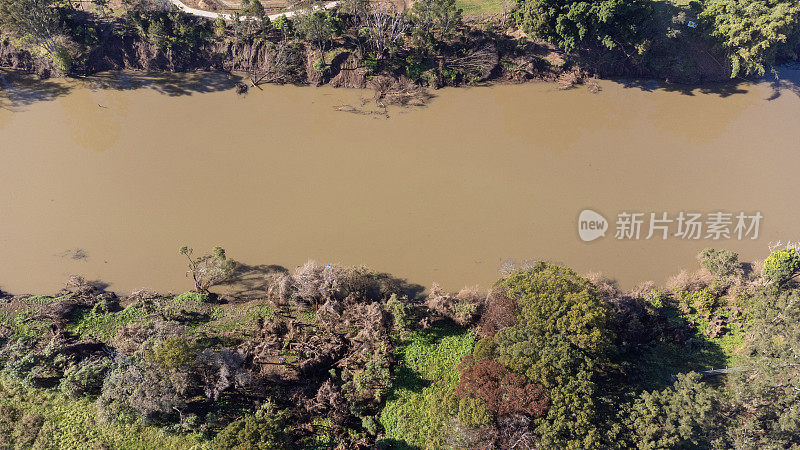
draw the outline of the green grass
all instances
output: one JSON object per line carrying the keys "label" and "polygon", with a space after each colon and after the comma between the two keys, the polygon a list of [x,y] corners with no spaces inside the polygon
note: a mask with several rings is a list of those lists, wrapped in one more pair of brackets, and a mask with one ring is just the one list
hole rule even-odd
{"label": "green grass", "polygon": [[[503,12],[504,0],[457,0],[455,5],[463,10],[463,15],[485,15],[500,14]],[[515,6],[515,1],[508,0],[507,4],[508,12]]]}
{"label": "green grass", "polygon": [[399,364],[395,372],[395,380],[386,405],[380,416],[380,422],[386,431],[386,444],[393,448],[446,448],[445,439],[449,424],[457,410],[457,400],[455,396],[455,389],[459,380],[458,365],[464,356],[472,352],[475,340],[473,332],[459,328],[438,328],[414,333],[407,343],[399,348],[397,353]]}
{"label": "green grass", "polygon": [[[28,387],[6,378],[0,378],[0,429],[15,431],[8,436],[2,436],[1,444],[9,437],[27,436],[29,444],[33,443],[33,448],[74,448],[89,449],[94,448],[139,449],[166,448],[173,449],[208,448],[198,436],[170,434],[158,428],[127,424],[113,424],[98,421],[94,403],[88,399],[72,400],[55,391]],[[42,419],[40,428],[21,425],[25,416],[31,417],[37,416]]]}
{"label": "green grass", "polygon": [[106,342],[114,338],[119,328],[130,323],[141,320],[146,315],[138,305],[130,305],[121,311],[110,313],[96,312],[91,309],[84,309],[77,311],[71,322],[68,326],[68,330],[85,337],[93,337],[98,338]]}

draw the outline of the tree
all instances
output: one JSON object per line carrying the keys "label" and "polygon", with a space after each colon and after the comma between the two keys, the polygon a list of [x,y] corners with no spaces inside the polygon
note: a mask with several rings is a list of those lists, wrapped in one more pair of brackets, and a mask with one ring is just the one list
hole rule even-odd
{"label": "tree", "polygon": [[732,419],[728,419],[728,436],[736,448],[794,448],[800,445],[800,370],[797,363],[800,358],[800,291],[775,295],[759,295],[752,299],[747,311],[752,323],[748,337],[740,353],[743,357],[736,364],[740,367],[729,375],[728,391],[732,393],[734,410],[738,413]]}
{"label": "tree", "polygon": [[193,250],[187,246],[184,246],[179,249],[179,253],[186,256],[188,260],[188,267],[187,276],[191,275],[195,283],[195,288],[198,293],[209,293],[209,289],[228,280],[232,275],[237,265],[235,261],[227,258],[225,251],[221,246],[214,247],[212,254],[203,255],[197,258],[192,258]]}
{"label": "tree", "polygon": [[738,254],[729,250],[718,250],[711,248],[706,248],[699,253],[697,258],[701,265],[717,277],[728,277],[742,274],[742,266]]}
{"label": "tree", "polygon": [[269,450],[289,447],[290,442],[284,428],[283,419],[275,414],[271,414],[260,412],[255,415],[251,415],[230,424],[217,435],[213,441],[213,448],[228,450]]}
{"label": "tree", "polygon": [[150,364],[139,361],[131,363],[118,365],[105,379],[101,395],[97,401],[101,418],[111,421],[119,419],[133,420],[139,417],[145,424],[170,421],[176,415],[180,416],[186,407],[186,402],[189,386],[188,373],[165,368],[158,364]]}
{"label": "tree", "polygon": [[377,53],[379,59],[383,58],[387,52],[392,52],[400,44],[408,29],[408,25],[403,15],[398,13],[393,3],[383,2],[379,2],[371,5],[364,18],[364,26],[370,43]]}
{"label": "tree", "polygon": [[774,63],[781,54],[792,54],[794,48],[800,39],[800,4],[795,0],[705,0],[704,9],[699,18],[709,23],[712,35],[719,39],[728,52],[732,67],[731,78],[741,75],[763,75]]}
{"label": "tree", "polygon": [[642,30],[653,15],[650,0],[519,0],[519,8],[517,12],[517,20],[523,30],[547,40],[567,52],[571,52],[582,47],[591,47],[599,45],[607,49],[613,49],[637,46],[643,41]]}
{"label": "tree", "polygon": [[762,272],[763,276],[768,280],[779,285],[786,283],[800,272],[800,257],[797,251],[794,247],[788,247],[784,249],[774,251],[766,258]]}
{"label": "tree", "polygon": [[689,448],[708,448],[714,434],[721,434],[725,426],[719,422],[720,394],[702,382],[698,373],[693,373],[679,376],[674,385],[661,391],[645,392],[636,399],[625,419],[629,422],[631,442],[637,449]]}
{"label": "tree", "polygon": [[325,51],[328,47],[335,36],[341,32],[341,23],[338,18],[326,10],[322,9],[314,9],[295,16],[295,20],[298,30],[308,41],[312,42],[321,55],[322,63],[325,64]]}
{"label": "tree", "polygon": [[266,15],[264,7],[260,0],[242,0],[240,11],[240,15],[241,14],[245,16],[253,17],[261,21],[262,21],[266,18],[268,22],[269,20]]}
{"label": "tree", "polygon": [[457,395],[461,398],[478,398],[484,403],[486,409],[497,416],[522,413],[534,418],[538,418],[542,416],[549,406],[549,401],[542,386],[533,383],[524,376],[512,373],[502,364],[488,357],[476,361],[471,355],[467,355],[459,366],[460,380],[457,390]]}
{"label": "tree", "polygon": [[535,383],[543,385],[550,399],[551,405],[546,416],[537,421],[537,431],[546,447],[599,448],[602,438],[602,415],[598,409],[603,397],[597,385],[607,365],[614,334],[610,331],[610,316],[608,307],[590,282],[580,277],[569,269],[539,262],[527,271],[513,273],[498,282],[496,287],[504,289],[519,305],[518,323],[498,331],[495,337],[498,360],[514,372],[524,375]]}
{"label": "tree", "polygon": [[420,0],[415,2],[410,12],[409,17],[412,23],[412,29],[413,35],[425,45],[432,45],[438,39],[449,39],[453,37],[462,23],[462,10],[456,7],[455,0]]}
{"label": "tree", "polygon": [[63,51],[59,38],[62,32],[58,10],[56,6],[56,0],[0,0],[0,28],[32,46],[41,48],[52,58]]}

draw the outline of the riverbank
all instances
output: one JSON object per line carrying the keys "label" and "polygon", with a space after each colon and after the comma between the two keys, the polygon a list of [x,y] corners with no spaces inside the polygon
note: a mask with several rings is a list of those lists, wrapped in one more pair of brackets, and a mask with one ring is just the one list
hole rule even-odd
{"label": "riverbank", "polygon": [[[108,70],[137,70],[154,72],[229,71],[244,73],[249,87],[264,83],[326,85],[351,88],[371,88],[378,91],[378,99],[402,103],[417,96],[416,89],[496,83],[519,83],[529,81],[553,81],[566,88],[594,79],[625,76],[696,85],[730,79],[731,67],[723,52],[709,37],[674,30],[673,18],[687,12],[675,7],[656,23],[665,29],[654,32],[646,53],[633,54],[621,47],[613,50],[592,46],[567,53],[544,41],[530,38],[518,27],[511,15],[459,17],[445,28],[432,22],[426,32],[410,29],[407,22],[397,22],[398,29],[370,29],[369,14],[383,14],[383,21],[399,16],[390,10],[375,12],[353,10],[352,4],[325,5],[336,10],[308,10],[288,18],[276,15],[266,16],[220,16],[216,20],[141,6],[110,16],[103,16],[87,11],[63,12],[63,25],[68,41],[58,54],[36,50],[9,35],[0,35],[0,66],[36,73],[43,78],[55,76],[86,76]],[[315,28],[314,20],[325,26]]]}
{"label": "riverbank", "polygon": [[[0,298],[0,432],[8,445],[38,448],[179,448],[194,449],[439,448],[472,449],[483,443],[504,449],[523,441],[527,449],[549,441],[548,447],[580,446],[590,435],[592,447],[651,447],[667,438],[744,449],[756,440],[788,447],[797,443],[796,434],[772,432],[796,393],[782,381],[797,376],[790,351],[797,341],[773,336],[796,336],[800,320],[796,277],[800,261],[793,247],[771,253],[760,268],[742,262],[734,252],[707,249],[698,256],[699,266],[672,277],[663,288],[652,283],[621,291],[612,280],[599,276],[582,277],[566,267],[538,262],[508,268],[489,291],[466,288],[456,293],[433,287],[427,295],[391,275],[367,269],[309,263],[293,271],[279,271],[260,281],[265,293],[253,299],[188,292],[163,296],[146,290],[120,297],[96,284],[73,276],[67,289],[54,296]],[[670,429],[653,436],[652,425],[672,420],[675,406],[717,415],[678,432]],[[774,402],[760,402],[765,383]],[[706,409],[710,398],[722,407]],[[733,445],[745,434],[748,445]],[[755,413],[761,428],[752,431]],[[744,401],[730,392],[745,392]]]}

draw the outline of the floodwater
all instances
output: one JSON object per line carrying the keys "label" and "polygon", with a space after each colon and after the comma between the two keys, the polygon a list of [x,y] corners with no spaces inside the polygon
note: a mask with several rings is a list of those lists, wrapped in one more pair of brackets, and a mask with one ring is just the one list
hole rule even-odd
{"label": "floodwater", "polygon": [[[490,286],[504,260],[542,259],[567,264],[580,272],[601,271],[630,287],[643,280],[663,281],[683,268],[694,268],[697,250],[710,246],[733,249],[747,261],[765,257],[770,242],[798,239],[800,210],[794,206],[800,165],[800,102],[797,72],[786,71],[780,83],[740,84],[685,91],[604,80],[598,94],[582,88],[562,92],[549,84],[444,89],[425,108],[389,109],[388,116],[338,111],[344,106],[371,109],[370,92],[272,85],[239,97],[231,89],[232,81],[222,74],[159,75],[106,73],[86,80],[40,82],[6,71],[0,82],[0,289],[15,293],[51,293],[62,287],[70,273],[105,282],[120,293],[142,288],[179,291],[191,287],[178,248],[185,243],[200,252],[221,244],[231,257],[247,264],[276,264],[290,269],[307,261],[370,266],[428,287],[435,281],[452,290],[468,285]],[[649,213],[639,240],[614,238],[619,212],[666,213],[672,218],[681,211],[762,213],[758,239],[646,239]],[[593,209],[609,219],[607,235],[587,244],[579,238],[577,220],[582,209]]]}

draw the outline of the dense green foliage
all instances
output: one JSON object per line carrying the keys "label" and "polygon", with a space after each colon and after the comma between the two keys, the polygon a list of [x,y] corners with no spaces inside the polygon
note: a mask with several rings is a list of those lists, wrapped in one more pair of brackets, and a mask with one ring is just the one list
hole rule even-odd
{"label": "dense green foliage", "polygon": [[459,411],[458,399],[455,394],[459,379],[457,367],[463,357],[471,353],[474,342],[473,333],[455,328],[443,328],[417,332],[412,335],[408,343],[398,350],[401,362],[396,371],[396,379],[379,421],[386,431],[387,440],[401,441],[417,447],[431,449],[442,448],[447,440],[449,427],[454,415]]}
{"label": "dense green foliage", "polygon": [[786,282],[796,275],[800,269],[800,256],[795,248],[787,248],[775,251],[764,261],[763,274],[766,279],[778,284],[782,284]]}
{"label": "dense green foliage", "polygon": [[774,65],[778,56],[790,56],[795,57],[794,50],[800,42],[800,4],[794,0],[705,0],[704,9],[700,17],[710,23],[712,35],[718,38],[727,50],[732,64],[732,76],[756,74],[762,75]]}
{"label": "dense green foliage", "polygon": [[600,45],[606,49],[629,48],[641,45],[644,39],[643,30],[652,15],[650,0],[518,0],[518,22],[525,31],[547,40],[568,52],[585,47],[593,47]]}
{"label": "dense green foliage", "polygon": [[540,423],[538,429],[546,446],[589,448],[599,447],[601,440],[599,428],[602,421],[598,415],[598,400],[597,376],[606,363],[613,337],[609,328],[609,310],[591,284],[568,269],[539,263],[534,269],[513,274],[499,283],[512,296],[517,298],[520,306],[519,323],[499,331],[496,336],[498,359],[513,370],[544,386],[552,403],[547,415]]}

